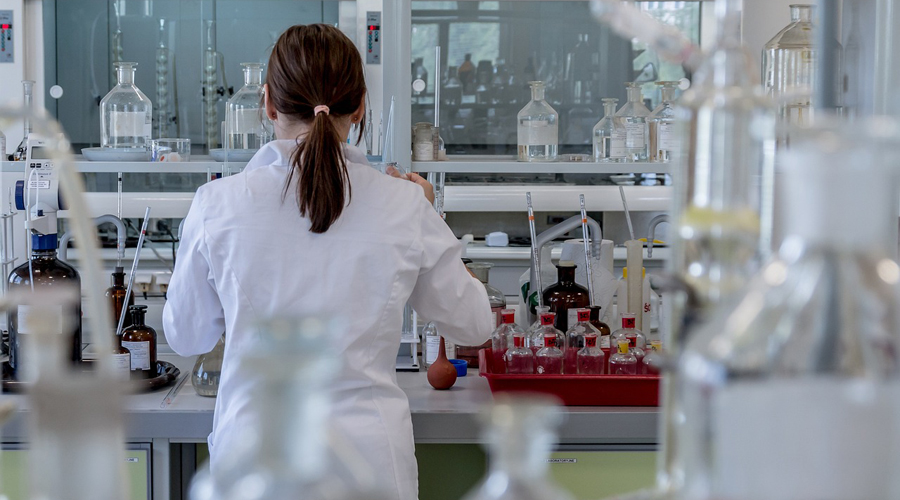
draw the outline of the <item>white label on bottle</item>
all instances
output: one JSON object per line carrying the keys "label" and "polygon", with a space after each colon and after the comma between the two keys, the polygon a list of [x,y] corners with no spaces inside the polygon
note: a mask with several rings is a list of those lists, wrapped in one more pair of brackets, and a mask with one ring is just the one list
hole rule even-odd
{"label": "white label on bottle", "polygon": [[[25,305],[19,305],[17,309],[17,335],[30,334],[34,320],[43,322],[51,316],[55,316],[56,322],[52,329],[52,333],[62,334],[63,310],[63,306],[41,306],[35,314],[40,315],[40,318],[34,318],[32,324],[29,324],[27,318],[33,307]],[[49,324],[43,326],[49,326]]]}
{"label": "white label on bottle", "polygon": [[855,500],[897,498],[900,491],[900,390],[900,383],[878,384],[867,381],[819,377],[802,379],[739,383],[728,387],[714,399],[712,428],[714,448],[710,451],[715,460],[712,497],[739,500],[761,499],[772,500]]}
{"label": "white label on bottle", "polygon": [[666,151],[676,151],[679,145],[675,131],[675,124],[670,122],[658,122],[658,149]]}
{"label": "white label on bottle", "polygon": [[600,337],[599,343],[599,347],[603,349],[607,349],[610,348],[610,335],[604,335]]}
{"label": "white label on bottle", "polygon": [[110,135],[120,137],[149,137],[151,130],[151,125],[149,122],[149,116],[146,112],[123,111],[112,111],[110,114]]}
{"label": "white label on bottle", "polygon": [[112,354],[115,375],[116,374],[121,380],[126,380],[130,377],[131,363],[131,356],[128,352],[123,354]]}
{"label": "white label on bottle", "polygon": [[624,129],[616,127],[611,134],[609,157],[612,158],[622,158],[626,156],[626,151],[625,147],[626,143],[626,133]]}
{"label": "white label on bottle", "polygon": [[440,343],[440,336],[426,336],[425,345],[425,363],[430,366],[436,359],[438,355]]}
{"label": "white label on bottle", "polygon": [[131,370],[150,370],[150,345],[149,341],[131,342],[122,341],[122,346],[129,350],[131,354]]}
{"label": "white label on bottle", "polygon": [[625,146],[627,148],[643,148],[646,144],[646,123],[629,123],[625,122],[625,129],[626,133]]}

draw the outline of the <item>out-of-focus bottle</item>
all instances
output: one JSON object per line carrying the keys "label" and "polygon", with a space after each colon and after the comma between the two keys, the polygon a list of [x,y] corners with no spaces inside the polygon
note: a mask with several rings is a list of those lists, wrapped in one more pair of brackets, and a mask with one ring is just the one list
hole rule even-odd
{"label": "out-of-focus bottle", "polygon": [[661,81],[656,83],[660,87],[661,102],[649,117],[650,147],[650,161],[657,162],[666,162],[671,161],[673,155],[679,147],[679,136],[675,129],[676,112],[674,107],[675,93],[678,88],[678,82],[669,82]]}
{"label": "out-of-focus bottle", "polygon": [[120,62],[115,64],[118,83],[101,101],[101,146],[108,148],[149,148],[152,128],[152,103],[134,83],[134,79],[137,63],[133,62]]}
{"label": "out-of-focus bottle", "polygon": [[0,130],[0,162],[7,161],[6,148],[6,137],[4,133]]}
{"label": "out-of-focus bottle", "polygon": [[552,332],[544,333],[543,343],[545,345],[535,353],[535,374],[554,375],[563,373],[564,357],[562,350],[557,346],[558,336]]}
{"label": "out-of-focus bottle", "polygon": [[462,99],[462,83],[458,77],[458,70],[456,66],[449,66],[448,68],[446,81],[443,85],[443,88],[441,96],[445,104],[451,106],[455,106],[460,104]]}
{"label": "out-of-focus bottle", "polygon": [[765,45],[763,53],[763,83],[767,94],[774,98],[779,105],[780,117],[783,123],[797,125],[809,124],[811,117],[816,67],[816,51],[814,47],[815,31],[812,21],[815,6],[806,4],[791,4],[790,9],[791,22]]}
{"label": "out-of-focus bottle", "polygon": [[244,77],[244,85],[226,102],[225,119],[225,136],[224,147],[233,150],[257,150],[268,141],[265,110],[262,100],[262,83],[263,65],[258,63],[241,63]]}
{"label": "out-of-focus bottle", "polygon": [[[72,267],[57,259],[57,234],[44,235],[32,234],[32,251],[30,262],[26,262],[15,268],[8,277],[9,291],[15,290],[27,293],[32,290],[32,278],[34,291],[47,287],[72,287],[80,292],[80,274]],[[29,311],[29,306],[21,305],[7,312],[7,321],[9,332],[10,357],[9,362],[14,380],[21,380],[24,375],[23,368],[24,362],[30,358],[23,351],[37,346],[31,346],[32,337],[27,330],[25,319]],[[82,362],[82,324],[80,300],[73,309],[67,312],[72,325],[71,330],[59,333],[69,338],[71,361],[76,364]]]}
{"label": "out-of-focus bottle", "polygon": [[604,116],[593,128],[593,156],[595,162],[615,162],[624,161],[626,157],[625,143],[626,135],[624,126],[616,116],[616,110],[618,99],[614,98],[603,98]]}
{"label": "out-of-focus bottle", "polygon": [[609,373],[613,375],[633,375],[637,374],[637,368],[638,364],[637,359],[630,351],[628,342],[621,339],[617,341],[617,352],[610,357],[609,364]]}
{"label": "out-of-focus bottle", "polygon": [[550,312],[541,314],[539,318],[541,325],[538,329],[530,333],[530,347],[535,354],[545,346],[545,339],[547,334],[553,334],[557,340],[555,346],[565,346],[565,336],[563,332],[554,327],[555,318],[555,314]]}
{"label": "out-of-focus bottle", "polygon": [[505,353],[504,360],[507,373],[512,374],[534,374],[534,352],[526,346],[526,338],[524,334],[515,334],[513,337],[513,346]]}
{"label": "out-of-focus bottle", "polygon": [[225,343],[224,334],[211,351],[198,357],[193,368],[191,380],[192,385],[199,396],[208,397],[216,397],[220,381],[224,357]]}
{"label": "out-of-focus bottle", "polygon": [[592,333],[585,335],[584,340],[585,344],[583,348],[578,351],[576,356],[577,374],[586,375],[596,375],[604,373],[606,365],[604,351],[597,345],[597,335]]}
{"label": "out-of-focus bottle", "polygon": [[493,364],[495,372],[502,373],[505,368],[504,356],[512,343],[512,339],[517,335],[522,335],[524,340],[524,330],[515,323],[515,309],[505,309],[501,311],[501,324],[492,332],[491,339],[491,345],[493,356]]}
{"label": "out-of-focus bottle", "polygon": [[627,82],[626,87],[629,101],[614,115],[619,118],[625,130],[625,161],[639,162],[648,160],[649,132],[648,118],[651,113],[644,104],[640,84],[633,82]]}
{"label": "out-of-focus bottle", "polygon": [[[436,325],[432,322],[428,322],[422,329],[422,335],[424,346],[424,362],[427,369],[436,359],[438,355],[440,347],[440,341],[441,337]],[[445,352],[448,358],[453,360],[456,356],[456,345],[445,339]]]}
{"label": "out-of-focus bottle", "polygon": [[483,418],[485,427],[483,436],[489,456],[489,469],[485,478],[471,491],[464,496],[462,500],[572,500],[572,496],[565,490],[557,486],[548,472],[550,453],[556,443],[555,427],[561,423],[561,414],[557,408],[558,402],[547,396],[498,394],[494,399],[494,404]]}
{"label": "out-of-focus bottle", "polygon": [[663,364],[662,346],[660,340],[652,340],[650,347],[650,351],[644,356],[643,361],[644,373],[649,374],[659,374]]}
{"label": "out-of-focus bottle", "polygon": [[531,87],[532,99],[517,115],[518,155],[518,161],[556,161],[558,154],[558,137],[559,115],[544,99],[545,83],[538,81],[528,83]]}
{"label": "out-of-focus bottle", "polygon": [[[477,263],[467,263],[466,266],[484,286],[487,293],[493,316],[493,323],[495,327],[500,325],[501,316],[500,313],[506,306],[506,299],[502,292],[489,284],[489,272],[493,264],[479,262]],[[478,367],[478,351],[485,348],[491,347],[491,341],[490,339],[480,346],[456,346],[456,353],[457,359],[466,360],[469,367]]]}
{"label": "out-of-focus bottle", "polygon": [[606,323],[600,320],[600,314],[601,310],[600,306],[591,306],[590,311],[590,322],[598,331],[600,335],[598,344],[601,349],[608,349],[610,346],[610,339],[611,329]]}
{"label": "out-of-focus bottle", "polygon": [[149,379],[157,376],[157,334],[155,330],[145,324],[145,317],[147,309],[147,305],[137,305],[128,307],[131,314],[131,325],[123,330],[121,345],[131,351],[131,374],[133,379]]}
{"label": "out-of-focus bottle", "polygon": [[599,51],[592,49],[589,43],[589,34],[578,34],[578,40],[572,51],[567,54],[565,74],[569,90],[571,104],[580,105],[592,104],[593,88],[595,84],[594,71]]}
{"label": "out-of-focus bottle", "polygon": [[575,374],[578,370],[577,359],[579,351],[583,349],[585,345],[585,335],[591,335],[600,336],[600,332],[590,323],[590,309],[585,308],[577,309],[577,322],[570,327],[566,333],[565,358],[565,364],[564,371],[568,374]]}
{"label": "out-of-focus bottle", "polygon": [[589,291],[584,287],[576,283],[575,278],[576,264],[572,261],[560,261],[557,266],[558,274],[558,279],[556,283],[546,288],[543,294],[543,304],[550,306],[550,311],[556,314],[556,327],[562,331],[567,331],[570,324],[577,322],[577,309],[590,307],[590,300]]}

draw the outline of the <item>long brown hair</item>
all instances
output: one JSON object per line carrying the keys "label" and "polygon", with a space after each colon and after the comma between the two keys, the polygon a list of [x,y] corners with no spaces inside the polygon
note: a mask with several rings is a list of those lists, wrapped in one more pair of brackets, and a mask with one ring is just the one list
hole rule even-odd
{"label": "long brown hair", "polygon": [[[347,139],[340,137],[334,120],[350,115],[357,110],[363,101],[366,89],[362,59],[351,40],[333,26],[321,24],[291,26],[278,38],[270,57],[266,80],[270,102],[279,113],[308,124],[307,136],[298,145],[291,158],[292,166],[285,185],[283,196],[287,196],[294,174],[298,176],[296,195],[301,215],[310,218],[312,233],[325,233],[339,217],[345,205],[345,198],[350,196],[349,178],[342,143]],[[315,113],[316,106],[328,106],[329,112]],[[363,137],[365,118],[360,121],[359,137]]]}

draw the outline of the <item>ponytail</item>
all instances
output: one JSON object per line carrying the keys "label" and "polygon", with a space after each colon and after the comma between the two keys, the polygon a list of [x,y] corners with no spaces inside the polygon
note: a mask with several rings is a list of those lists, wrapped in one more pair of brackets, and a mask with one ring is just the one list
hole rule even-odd
{"label": "ponytail", "polygon": [[317,233],[325,233],[340,216],[345,205],[345,196],[349,198],[351,189],[349,184],[347,167],[343,152],[343,146],[336,127],[328,114],[320,111],[314,117],[304,140],[299,142],[291,158],[291,168],[285,187],[284,195],[286,196],[295,172],[298,177],[296,194],[301,216],[308,217],[311,223],[310,231]]}

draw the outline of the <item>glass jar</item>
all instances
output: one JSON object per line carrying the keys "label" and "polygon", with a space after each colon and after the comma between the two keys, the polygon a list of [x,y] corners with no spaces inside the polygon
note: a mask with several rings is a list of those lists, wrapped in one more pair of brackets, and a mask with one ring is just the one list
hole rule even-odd
{"label": "glass jar", "polygon": [[649,160],[653,162],[669,162],[679,146],[679,138],[675,128],[676,113],[674,105],[675,93],[678,88],[678,82],[667,82],[661,81],[656,83],[660,87],[661,102],[649,117],[650,145],[650,153]]}
{"label": "glass jar", "polygon": [[518,155],[518,161],[536,162],[545,161],[556,161],[558,154],[558,137],[559,115],[544,99],[545,86],[543,81],[528,82],[531,87],[532,99],[517,115]]}
{"label": "glass jar", "polygon": [[414,128],[413,147],[413,159],[417,161],[432,161],[435,159],[434,152],[434,140],[433,142],[434,126],[426,122],[420,122],[415,124]]}
{"label": "glass jar", "polygon": [[[480,263],[467,263],[466,266],[484,286],[487,293],[493,316],[493,325],[496,327],[500,325],[501,316],[501,312],[507,305],[506,299],[502,292],[489,284],[489,274],[492,264],[479,262]],[[478,351],[485,348],[491,347],[491,341],[490,339],[480,346],[456,346],[456,353],[457,359],[465,360],[469,367],[478,367]]]}
{"label": "glass jar", "polygon": [[625,161],[642,162],[648,160],[649,132],[648,118],[651,113],[644,104],[640,84],[632,81],[625,84],[628,96],[628,100],[616,114],[625,130]]}
{"label": "glass jar", "polygon": [[572,500],[572,496],[555,484],[548,472],[550,454],[556,442],[555,428],[561,423],[562,415],[558,409],[556,400],[546,396],[497,394],[491,409],[482,418],[484,424],[483,439],[489,455],[489,469],[485,478],[471,491],[464,496],[462,500]]}
{"label": "glass jar", "polygon": [[621,122],[615,116],[618,99],[614,98],[602,98],[604,109],[604,117],[597,123],[593,129],[593,153],[594,161],[601,162],[613,162],[624,161],[626,156],[625,147],[625,129]]}
{"label": "glass jar", "polygon": [[558,274],[558,282],[544,289],[543,298],[543,303],[550,307],[550,311],[556,314],[556,328],[562,331],[567,331],[570,324],[577,322],[577,308],[590,308],[590,299],[588,289],[576,283],[575,278],[576,264],[571,261],[560,261],[557,266]]}
{"label": "glass jar", "polygon": [[101,146],[107,148],[136,148],[149,149],[151,136],[152,122],[152,103],[134,83],[134,79],[137,63],[133,62],[121,62],[115,64],[118,83],[101,101]]}
{"label": "glass jar", "polygon": [[898,457],[892,448],[897,419],[897,396],[900,390],[900,267],[892,258],[897,248],[897,174],[892,164],[898,150],[897,124],[883,119],[860,123],[826,123],[818,116],[815,130],[793,130],[791,149],[783,153],[783,179],[787,186],[804,186],[784,198],[785,239],[776,257],[761,269],[729,307],[724,307],[690,337],[679,362],[680,382],[678,392],[684,425],[678,439],[679,458],[688,480],[685,492],[710,498],[824,499],[845,498],[894,498]]}
{"label": "glass jar", "polygon": [[193,367],[191,379],[192,385],[199,396],[208,397],[216,397],[220,381],[225,349],[225,337],[223,335],[211,351],[205,354],[199,356]]}
{"label": "glass jar", "polygon": [[157,377],[157,331],[145,324],[145,318],[147,309],[147,305],[136,305],[128,307],[131,314],[131,325],[123,330],[120,344],[131,352],[131,379],[148,379]]}
{"label": "glass jar", "polygon": [[231,150],[257,150],[269,140],[267,131],[268,127],[263,101],[263,90],[262,83],[263,65],[258,63],[241,63],[244,77],[244,85],[227,101],[225,113],[225,138],[224,147]]}
{"label": "glass jar", "polygon": [[763,83],[767,94],[778,102],[780,117],[783,123],[797,125],[808,124],[811,118],[812,98],[814,90],[816,66],[816,52],[814,48],[815,32],[812,20],[815,6],[804,4],[791,4],[790,9],[791,22],[765,45],[763,55]]}

